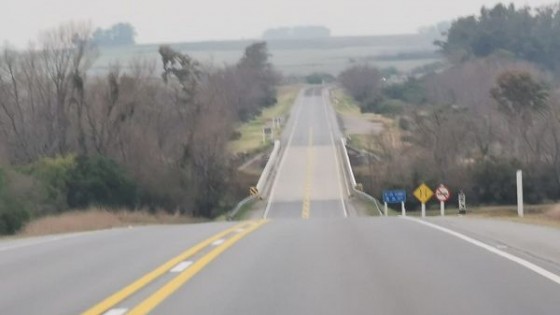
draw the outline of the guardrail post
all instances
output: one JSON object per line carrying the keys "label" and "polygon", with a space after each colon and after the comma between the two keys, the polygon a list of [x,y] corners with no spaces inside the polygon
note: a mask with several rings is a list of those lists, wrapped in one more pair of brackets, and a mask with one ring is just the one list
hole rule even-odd
{"label": "guardrail post", "polygon": [[388,205],[386,201],[384,204],[384,216],[388,216]]}

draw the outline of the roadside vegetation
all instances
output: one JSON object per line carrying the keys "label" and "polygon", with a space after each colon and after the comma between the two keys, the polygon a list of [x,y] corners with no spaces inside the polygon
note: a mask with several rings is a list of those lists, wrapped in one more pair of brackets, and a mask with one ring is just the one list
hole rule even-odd
{"label": "roadside vegetation", "polygon": [[[161,46],[158,52],[162,61],[158,64],[137,60],[125,66],[114,63],[102,73],[89,71],[97,56],[91,27],[85,24],[73,23],[45,32],[35,46],[26,50],[16,50],[7,46],[2,49],[0,60],[0,234],[12,234],[20,230],[31,220],[92,207],[100,207],[114,211],[162,211],[186,216],[212,218],[228,210],[240,197],[234,174],[238,159],[228,149],[229,142],[235,135],[235,129],[240,123],[250,121],[264,110],[276,104],[276,87],[280,78],[270,63],[267,43],[257,42],[249,45],[238,63],[221,67],[204,66],[190,56],[169,46]],[[287,105],[283,103],[279,108],[270,109],[270,115],[278,115]]]}
{"label": "roadside vegetation", "polygon": [[44,216],[30,222],[18,233],[23,236],[30,236],[65,233],[87,231],[95,230],[158,224],[182,224],[200,222],[204,222],[203,218],[194,218],[178,214],[172,214],[165,211],[159,211],[151,212],[142,210],[132,211],[97,208],[92,208],[75,210],[58,214]]}
{"label": "roadside vegetation", "polygon": [[[380,114],[392,120],[381,133],[363,137],[353,144],[373,153],[378,159],[362,158],[356,163],[359,177],[367,192],[379,197],[383,189],[400,188],[411,192],[423,181],[434,187],[444,182],[453,192],[465,191],[469,205],[510,205],[516,202],[515,171],[521,168],[524,172],[525,201],[530,204],[554,203],[560,200],[560,79],[556,61],[558,54],[554,49],[560,47],[556,37],[543,35],[560,33],[560,7],[553,6],[536,9],[500,5],[490,8],[482,8],[480,15],[462,18],[453,23],[445,38],[437,43],[447,60],[446,66],[420,75],[411,74],[403,80],[393,80],[383,75],[383,71],[367,64],[353,65],[340,74],[338,80],[345,93],[360,107],[360,112]],[[342,99],[337,108],[342,112],[353,112],[343,96],[334,96]],[[409,195],[407,209],[417,209],[419,204]]]}
{"label": "roadside vegetation", "polygon": [[[273,105],[263,109],[261,113],[257,115],[247,122],[240,122],[234,132],[234,139],[228,145],[230,152],[237,155],[241,155],[250,156],[261,151],[269,146],[270,142],[263,142],[263,128],[268,127],[273,127],[273,118],[279,118],[283,124],[287,121],[291,107],[293,104],[301,87],[300,85],[291,85],[287,86],[279,86],[278,91],[277,102]],[[274,136],[279,136],[282,128],[274,130]]]}

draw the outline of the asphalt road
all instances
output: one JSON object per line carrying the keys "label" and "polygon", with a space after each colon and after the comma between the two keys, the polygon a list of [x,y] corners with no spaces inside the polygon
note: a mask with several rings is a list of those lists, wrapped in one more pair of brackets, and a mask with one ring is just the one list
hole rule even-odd
{"label": "asphalt road", "polygon": [[345,183],[340,159],[336,153],[335,141],[339,141],[340,137],[332,109],[324,100],[326,91],[320,88],[310,88],[301,93],[292,112],[284,140],[285,149],[278,168],[278,173],[272,186],[268,205],[263,217],[272,219],[287,218],[342,218],[348,216],[348,188]]}
{"label": "asphalt road", "polygon": [[[269,219],[236,223],[214,223],[173,226],[154,226],[29,239],[0,241],[0,314],[211,314],[430,314],[505,314],[510,315],[541,314],[560,315],[560,230],[500,221],[467,221],[460,218],[419,220],[394,217],[372,218],[345,217],[343,203],[346,199],[338,177],[329,134],[322,128],[327,126],[319,92],[306,95],[294,109],[301,112],[297,124],[293,115],[291,125],[296,128],[275,187],[276,192],[268,213]],[[307,220],[303,217],[306,200],[310,202]],[[306,190],[311,181],[313,190]]]}

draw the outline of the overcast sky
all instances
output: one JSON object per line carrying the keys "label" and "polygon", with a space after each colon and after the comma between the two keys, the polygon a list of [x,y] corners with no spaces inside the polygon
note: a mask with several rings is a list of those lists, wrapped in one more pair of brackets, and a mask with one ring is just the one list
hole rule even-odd
{"label": "overcast sky", "polygon": [[[265,29],[273,27],[303,25],[324,25],[331,29],[333,35],[365,35],[411,33],[416,31],[418,27],[478,12],[482,5],[491,6],[501,1],[490,0],[196,0],[17,0],[0,0],[0,42],[8,41],[12,44],[21,47],[31,40],[35,40],[40,31],[70,21],[90,21],[94,26],[107,27],[116,22],[127,21],[134,25],[138,33],[137,42],[144,43],[253,38],[259,37]],[[555,0],[512,0],[518,5],[538,6],[553,3]]]}

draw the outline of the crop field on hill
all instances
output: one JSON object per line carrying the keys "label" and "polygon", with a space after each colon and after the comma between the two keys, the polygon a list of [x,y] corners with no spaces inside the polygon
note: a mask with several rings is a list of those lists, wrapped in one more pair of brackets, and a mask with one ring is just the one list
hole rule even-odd
{"label": "crop field on hill", "polygon": [[[268,42],[273,64],[286,76],[295,75],[304,75],[316,72],[324,72],[336,75],[353,62],[367,62],[382,68],[394,67],[401,71],[406,72],[420,66],[438,61],[438,56],[434,54],[436,48],[432,43],[432,39],[416,35],[397,35],[393,36],[339,37],[317,40],[302,40],[276,41]],[[170,43],[172,47],[190,55],[208,66],[235,63],[243,55],[243,49],[253,41],[249,40],[234,41],[189,43]],[[155,63],[159,62],[158,44],[119,47],[101,48],[99,57],[94,65],[94,70],[102,72],[107,68],[109,64],[118,62],[124,66],[130,61],[136,59],[144,59]],[[419,53],[417,56],[398,56],[408,53]]]}

